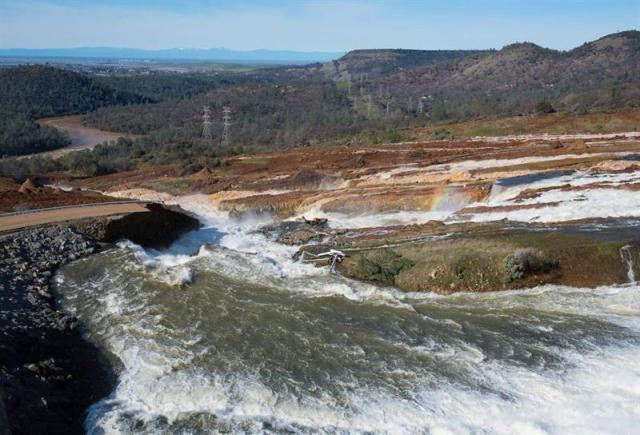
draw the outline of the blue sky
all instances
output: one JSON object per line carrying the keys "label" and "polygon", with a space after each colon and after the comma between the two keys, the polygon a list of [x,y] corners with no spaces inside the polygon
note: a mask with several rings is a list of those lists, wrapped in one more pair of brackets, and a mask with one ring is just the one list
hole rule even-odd
{"label": "blue sky", "polygon": [[607,34],[623,30],[640,29],[640,0],[437,0],[296,0],[240,0],[236,1],[200,0],[0,0],[0,48],[49,48],[89,46],[107,46],[155,49],[179,47],[199,48],[222,47],[243,50],[261,48],[313,51],[344,51],[357,48],[413,48],[428,49],[499,48],[511,42],[530,41],[551,48],[568,49]]}

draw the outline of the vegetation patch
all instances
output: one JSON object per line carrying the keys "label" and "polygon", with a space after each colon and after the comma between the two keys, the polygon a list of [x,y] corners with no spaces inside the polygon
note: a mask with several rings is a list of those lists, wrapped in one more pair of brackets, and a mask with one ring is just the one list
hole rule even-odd
{"label": "vegetation patch", "polygon": [[414,266],[415,262],[403,257],[392,250],[387,248],[364,255],[359,256],[355,270],[358,279],[378,282],[387,285],[394,285],[395,277],[403,271],[409,269]]}
{"label": "vegetation patch", "polygon": [[559,269],[560,265],[558,261],[551,258],[540,250],[529,248],[518,248],[515,252],[504,259],[505,277],[505,281],[509,283],[523,279],[531,275],[549,273]]}

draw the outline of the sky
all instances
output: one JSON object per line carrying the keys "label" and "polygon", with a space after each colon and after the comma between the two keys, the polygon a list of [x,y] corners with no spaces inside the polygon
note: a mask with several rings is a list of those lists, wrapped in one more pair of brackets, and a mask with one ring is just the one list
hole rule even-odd
{"label": "sky", "polygon": [[128,0],[0,0],[0,48],[59,48],[104,46],[152,49],[175,48],[209,48],[222,47],[239,50],[266,49],[339,52],[359,48],[470,49],[499,48],[513,42],[530,41],[549,48],[569,49],[608,34],[623,30],[640,29],[640,0],[336,0]]}

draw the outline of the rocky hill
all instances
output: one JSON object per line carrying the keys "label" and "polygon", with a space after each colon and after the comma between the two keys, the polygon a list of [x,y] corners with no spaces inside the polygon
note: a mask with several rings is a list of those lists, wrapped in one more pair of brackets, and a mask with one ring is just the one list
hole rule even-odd
{"label": "rocky hill", "polygon": [[371,78],[395,72],[399,70],[415,68],[440,61],[459,59],[470,55],[485,52],[469,50],[417,50],[395,49],[370,49],[366,50],[355,50],[348,53],[339,59],[323,64],[323,71],[326,75],[338,80],[359,79],[361,74]]}
{"label": "rocky hill", "polygon": [[360,50],[349,53],[340,59],[324,65],[323,70],[327,76],[337,80],[359,79],[364,75],[365,79],[362,85],[367,93],[380,94],[379,89],[388,89],[396,107],[408,107],[409,98],[413,98],[414,104],[419,98],[431,96],[426,106],[433,106],[434,101],[446,103],[439,116],[460,116],[491,114],[513,114],[530,112],[540,100],[548,100],[559,109],[573,111],[593,109],[602,110],[637,106],[640,98],[640,31],[628,31],[610,35],[568,51],[560,51],[543,48],[532,43],[515,43],[496,51],[441,51],[395,50]]}

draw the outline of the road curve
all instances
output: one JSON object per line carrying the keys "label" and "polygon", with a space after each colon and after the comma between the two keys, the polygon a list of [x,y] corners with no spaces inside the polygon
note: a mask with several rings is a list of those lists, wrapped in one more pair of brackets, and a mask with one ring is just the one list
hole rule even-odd
{"label": "road curve", "polygon": [[0,215],[0,232],[13,230],[40,225],[88,218],[150,211],[146,208],[144,203],[118,203],[75,206],[52,209],[35,210],[17,214],[12,214]]}

